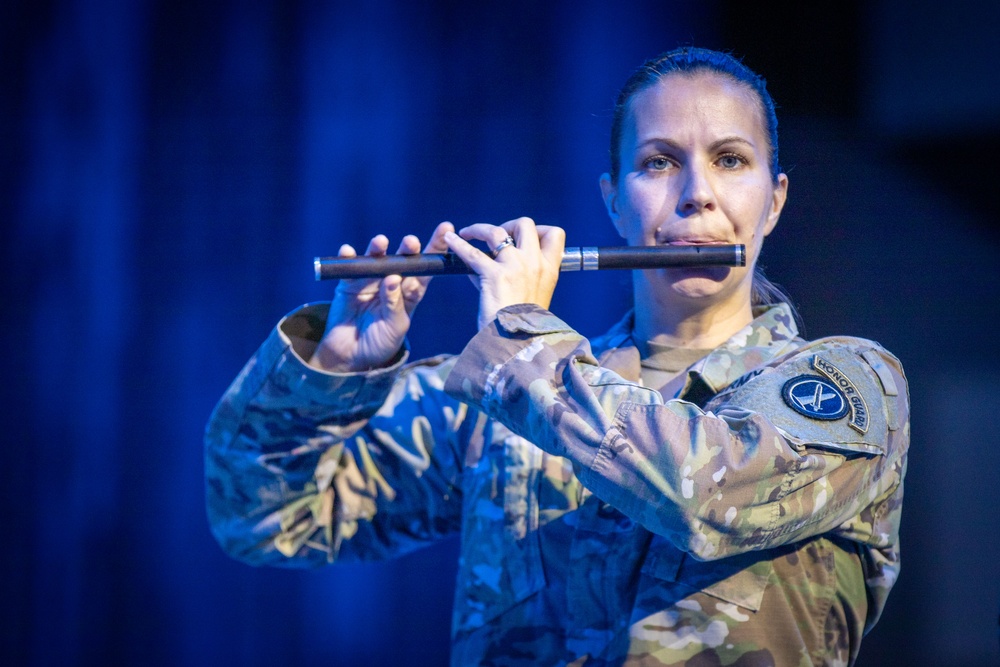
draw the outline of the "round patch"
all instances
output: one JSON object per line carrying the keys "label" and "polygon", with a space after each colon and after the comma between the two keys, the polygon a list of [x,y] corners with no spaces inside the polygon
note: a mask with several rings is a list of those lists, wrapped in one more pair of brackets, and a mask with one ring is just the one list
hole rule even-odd
{"label": "round patch", "polygon": [[799,413],[811,418],[819,420],[836,420],[845,416],[849,408],[847,400],[842,391],[834,384],[825,378],[815,375],[801,375],[787,381],[782,388],[782,396],[787,405]]}

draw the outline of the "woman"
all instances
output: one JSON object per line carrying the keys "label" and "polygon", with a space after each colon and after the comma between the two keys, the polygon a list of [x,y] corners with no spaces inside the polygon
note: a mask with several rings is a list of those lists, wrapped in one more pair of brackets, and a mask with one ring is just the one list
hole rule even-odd
{"label": "woman", "polygon": [[[908,434],[907,388],[898,360],[870,340],[840,337],[808,342],[798,337],[791,308],[753,270],[764,238],[775,227],[786,199],[788,178],[779,171],[775,110],[762,80],[726,54],[683,48],[648,62],[629,79],[619,98],[612,130],[611,170],[599,180],[608,212],[619,234],[631,245],[741,243],[747,246],[748,267],[634,271],[635,311],[604,337],[589,342],[546,310],[558,277],[564,233],[523,218],[497,226],[477,224],[456,232],[445,222],[426,245],[429,252],[454,251],[475,270],[480,294],[480,331],[457,358],[441,357],[407,366],[404,337],[428,280],[416,278],[342,282],[331,306],[308,306],[285,318],[230,388],[213,416],[207,432],[208,508],[214,532],[226,551],[253,564],[295,565],[390,557],[460,529],[462,550],[453,622],[453,664],[552,665],[560,664],[729,665],[851,664],[898,574],[898,527]],[[388,239],[377,236],[367,253],[385,254]],[[405,237],[398,252],[420,252],[416,238]],[[485,242],[493,253],[479,252],[470,241]]]}

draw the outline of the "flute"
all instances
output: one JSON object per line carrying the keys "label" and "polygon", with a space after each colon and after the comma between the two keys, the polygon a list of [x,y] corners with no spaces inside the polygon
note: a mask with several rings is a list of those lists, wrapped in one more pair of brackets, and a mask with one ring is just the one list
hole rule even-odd
{"label": "flute", "polygon": [[[622,247],[565,247],[560,272],[586,270],[681,268],[722,266],[741,267],[746,265],[745,245],[729,245],[626,246]],[[371,278],[378,278],[390,275],[413,276],[457,275],[470,274],[475,272],[453,253],[428,254],[390,255],[378,257],[363,256],[350,258],[330,257],[315,257],[314,266],[316,280]]]}

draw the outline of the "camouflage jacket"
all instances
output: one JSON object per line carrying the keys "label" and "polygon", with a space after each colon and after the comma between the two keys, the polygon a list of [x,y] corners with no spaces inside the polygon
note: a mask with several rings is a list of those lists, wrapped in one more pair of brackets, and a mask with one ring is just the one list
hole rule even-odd
{"label": "camouflage jacket", "polygon": [[214,412],[206,432],[208,513],[214,534],[227,552],[252,564],[299,565],[391,557],[458,530],[462,541],[453,622],[453,665],[776,665],[851,664],[862,636],[876,622],[899,569],[898,533],[909,426],[907,387],[898,361],[871,340],[835,337],[809,343],[799,338],[786,306],[761,310],[752,324],[690,368],[678,398],[668,400],[639,383],[640,356],[631,339],[629,318],[593,345],[547,311],[531,306],[508,307],[456,357],[439,357],[406,366],[404,352],[392,367],[363,374],[330,374],[304,365],[324,329],[325,307],[308,306],[284,320],[236,379]]}

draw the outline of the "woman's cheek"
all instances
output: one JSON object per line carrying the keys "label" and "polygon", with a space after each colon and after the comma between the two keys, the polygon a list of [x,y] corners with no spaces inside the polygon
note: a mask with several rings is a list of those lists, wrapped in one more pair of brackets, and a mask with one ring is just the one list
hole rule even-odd
{"label": "woman's cheek", "polygon": [[736,196],[729,199],[728,213],[727,217],[733,222],[738,236],[752,240],[757,236],[758,229],[766,223],[768,211],[764,198],[745,194],[741,196]]}

